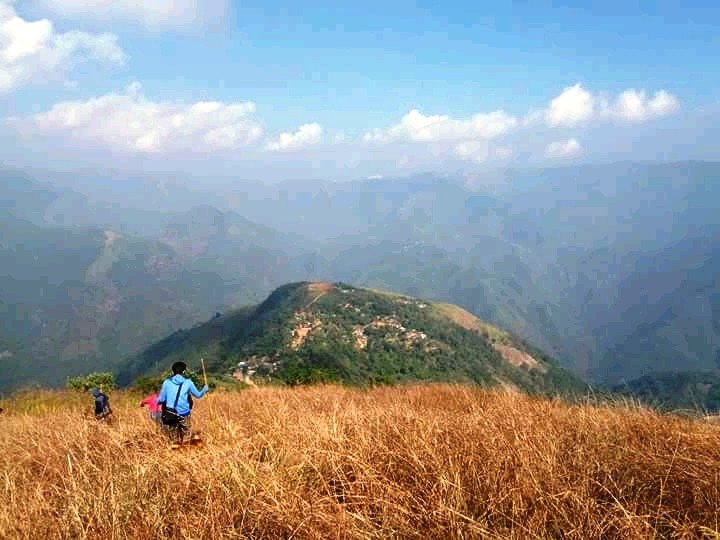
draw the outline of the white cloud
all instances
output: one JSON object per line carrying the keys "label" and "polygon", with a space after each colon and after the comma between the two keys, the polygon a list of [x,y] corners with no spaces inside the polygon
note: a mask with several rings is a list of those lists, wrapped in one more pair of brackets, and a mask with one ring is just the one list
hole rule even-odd
{"label": "white cloud", "polygon": [[616,99],[613,107],[608,110],[606,114],[629,121],[642,121],[671,114],[679,108],[679,102],[677,98],[671,94],[663,90],[656,92],[653,98],[648,98],[644,90],[638,91],[634,89],[628,89],[620,94]]}
{"label": "white cloud", "polygon": [[122,64],[125,60],[125,54],[118,45],[116,35],[108,33],[94,34],[78,31],[62,33],[56,32],[52,22],[46,19],[28,21],[19,16],[12,5],[6,0],[0,0],[0,93],[6,93],[24,84],[43,81],[56,77],[62,77],[65,71],[78,62],[90,60],[108,64]]}
{"label": "white cloud", "polygon": [[186,104],[170,102],[153,102],[141,95],[140,84],[132,83],[124,94],[110,94],[84,101],[69,101],[56,104],[49,111],[24,118],[13,118],[7,121],[19,131],[29,134],[59,136],[87,144],[97,144],[117,152],[132,153],[161,154],[175,151],[190,152],[202,152],[242,147],[257,142],[262,136],[262,127],[250,117],[255,111],[255,104],[251,102],[225,103],[209,101]]}
{"label": "white cloud", "polygon": [[376,129],[364,135],[364,141],[370,142],[410,141],[415,142],[454,142],[475,139],[489,139],[497,137],[506,133],[515,127],[518,123],[516,118],[502,111],[476,114],[466,119],[454,119],[446,115],[434,115],[426,116],[415,108],[404,116],[399,123],[386,130]]}
{"label": "white cloud", "polygon": [[557,126],[573,126],[588,120],[593,116],[595,104],[595,97],[578,83],[573,86],[567,87],[555,98],[551,102],[545,114],[547,124],[552,127]]}
{"label": "white cloud", "polygon": [[545,151],[545,156],[550,159],[560,159],[573,157],[579,155],[582,151],[582,147],[576,139],[572,138],[566,141],[558,141],[548,144]]}
{"label": "white cloud", "polygon": [[35,0],[35,4],[44,9],[50,10],[62,17],[103,21],[125,21],[139,24],[147,28],[160,29],[175,28],[185,28],[223,20],[230,12],[230,0]]}
{"label": "white cloud", "polygon": [[281,133],[277,139],[269,142],[266,149],[274,151],[295,150],[305,147],[317,144],[322,140],[323,129],[317,122],[300,126],[297,131],[293,133],[287,132]]}
{"label": "white cloud", "polygon": [[560,95],[554,98],[543,113],[533,112],[526,116],[523,123],[527,125],[534,123],[543,117],[548,127],[571,127],[597,120],[612,119],[631,122],[645,121],[669,115],[677,111],[679,107],[679,101],[677,97],[664,90],[657,91],[651,99],[644,90],[629,89],[620,93],[611,104],[605,95],[593,94],[584,88],[578,83],[572,86],[564,88]]}

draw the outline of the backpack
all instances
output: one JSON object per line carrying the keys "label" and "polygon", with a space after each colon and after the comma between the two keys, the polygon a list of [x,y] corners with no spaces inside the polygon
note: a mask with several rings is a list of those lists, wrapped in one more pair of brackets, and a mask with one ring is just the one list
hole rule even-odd
{"label": "backpack", "polygon": [[100,392],[95,398],[95,417],[102,417],[108,414],[109,410],[109,401],[106,395]]}
{"label": "backpack", "polygon": [[182,388],[182,383],[178,384],[178,389],[173,406],[174,407],[167,407],[165,403],[162,404],[161,420],[163,424],[169,427],[173,427],[179,424],[182,419],[182,417],[177,413],[176,408]]}

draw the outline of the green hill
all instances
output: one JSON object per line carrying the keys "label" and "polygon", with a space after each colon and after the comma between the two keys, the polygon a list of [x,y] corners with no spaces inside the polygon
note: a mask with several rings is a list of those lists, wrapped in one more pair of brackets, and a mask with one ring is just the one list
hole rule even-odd
{"label": "green hill", "polygon": [[457,306],[433,303],[402,295],[339,284],[299,282],[278,287],[262,304],[219,316],[192,329],[178,331],[131,359],[118,377],[120,384],[130,384],[137,376],[157,374],[179,358],[194,366],[202,355],[210,369],[250,380],[280,381],[289,384],[329,381],[352,384],[389,383],[423,380],[448,381],[471,381],[485,386],[502,385],[531,392],[562,392],[584,388],[584,384],[541,353],[506,332],[485,323]]}

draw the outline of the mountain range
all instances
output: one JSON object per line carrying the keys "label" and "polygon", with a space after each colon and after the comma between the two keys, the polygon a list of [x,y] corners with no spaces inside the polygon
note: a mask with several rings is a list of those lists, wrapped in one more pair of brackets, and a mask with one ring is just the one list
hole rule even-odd
{"label": "mountain range", "polygon": [[434,175],[346,182],[243,183],[212,190],[164,179],[106,179],[100,174],[73,182],[73,190],[59,181],[6,170],[0,189],[3,234],[0,249],[0,361],[5,363],[0,388],[10,388],[33,381],[51,384],[90,367],[121,369],[129,357],[170,333],[236,307],[259,302],[281,284],[300,281],[329,281],[390,290],[431,301],[452,303],[542,349],[574,373],[590,381],[616,384],[655,372],[720,369],[720,291],[715,277],[720,266],[720,224],[715,217],[720,185],[720,163],[686,162],[678,163],[621,163],[539,170],[510,170],[490,176]]}

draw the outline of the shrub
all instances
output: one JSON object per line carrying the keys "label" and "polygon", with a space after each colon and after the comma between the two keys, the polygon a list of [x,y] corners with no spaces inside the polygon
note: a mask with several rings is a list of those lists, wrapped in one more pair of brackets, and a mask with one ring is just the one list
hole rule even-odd
{"label": "shrub", "polygon": [[116,388],[115,378],[113,374],[109,372],[94,372],[89,374],[67,378],[66,388],[78,391],[87,391],[94,387],[100,388],[102,390],[110,390]]}

